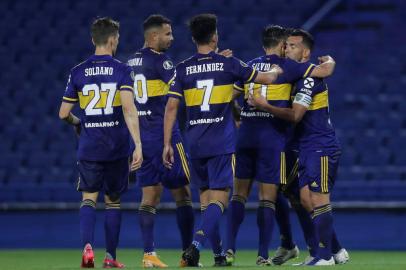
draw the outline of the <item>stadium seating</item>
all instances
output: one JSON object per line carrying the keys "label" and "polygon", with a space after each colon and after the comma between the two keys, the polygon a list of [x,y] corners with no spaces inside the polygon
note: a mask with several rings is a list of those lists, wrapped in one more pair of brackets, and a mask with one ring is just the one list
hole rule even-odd
{"label": "stadium seating", "polygon": [[[157,1],[103,0],[82,1],[64,0],[55,1],[45,0],[2,0],[0,4],[0,76],[2,91],[7,96],[0,101],[0,153],[0,202],[71,202],[80,199],[74,185],[76,177],[75,164],[75,153],[76,139],[72,129],[59,120],[57,112],[70,68],[92,54],[93,48],[90,40],[89,25],[94,17],[108,15],[121,21],[120,45],[117,57],[123,61],[142,44],[141,22],[148,14],[160,12],[172,19],[175,41],[169,53],[176,63],[193,54],[194,47],[185,24],[190,16],[203,12],[213,12],[219,14],[220,48],[232,48],[235,55],[244,60],[249,60],[263,53],[260,41],[260,29],[267,24],[279,24],[292,27],[299,27],[325,2],[321,0],[302,1],[298,0],[278,1],[256,0],[249,1],[215,0],[205,1],[161,0]],[[312,30],[316,38],[314,57],[328,53],[338,61],[334,76],[328,79],[332,119],[343,148],[343,152],[334,199],[346,201],[406,200],[406,154],[401,150],[406,138],[406,107],[402,104],[406,97],[406,77],[405,50],[400,48],[406,41],[406,36],[397,33],[406,23],[401,11],[406,9],[406,1],[388,0],[360,0],[356,1],[344,1],[337,7]],[[133,202],[135,197],[139,198],[139,190],[133,188],[125,199]],[[162,201],[170,200],[166,193]]]}

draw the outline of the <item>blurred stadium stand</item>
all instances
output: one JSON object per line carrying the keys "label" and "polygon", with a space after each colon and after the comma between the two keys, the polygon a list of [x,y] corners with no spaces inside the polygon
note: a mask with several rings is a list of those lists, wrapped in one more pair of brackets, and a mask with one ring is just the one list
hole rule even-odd
{"label": "blurred stadium stand", "polygon": [[[71,0],[1,0],[0,5],[0,84],[4,99],[0,99],[0,204],[5,208],[11,205],[54,202],[73,203],[78,201],[80,196],[75,190],[75,137],[71,128],[60,121],[57,113],[70,68],[93,53],[89,32],[89,24],[96,16],[111,16],[121,22],[118,58],[124,60],[143,44],[141,25],[146,16],[152,13],[161,13],[172,19],[175,41],[168,53],[177,62],[193,54],[194,47],[184,22],[194,14],[205,12],[216,13],[219,17],[220,48],[232,48],[235,55],[243,60],[249,60],[262,54],[260,35],[262,27],[269,23],[292,27],[300,27],[327,1],[317,0],[278,0],[274,1],[260,0],[241,1],[223,0],[168,0],[164,1],[96,0],[77,1]],[[401,105],[406,96],[406,50],[402,44],[406,44],[406,35],[399,33],[406,25],[404,13],[406,1],[396,0],[343,0],[310,30],[316,37],[315,56],[330,54],[337,60],[335,75],[327,79],[330,89],[330,104],[332,119],[343,147],[343,154],[333,199],[346,207],[364,202],[382,206],[384,202],[395,201],[400,205],[406,206],[406,154],[402,149],[406,136],[406,106]],[[139,190],[133,187],[125,197],[125,201],[133,203],[139,199]],[[170,201],[166,193],[162,201]],[[257,197],[254,190],[252,196]]]}

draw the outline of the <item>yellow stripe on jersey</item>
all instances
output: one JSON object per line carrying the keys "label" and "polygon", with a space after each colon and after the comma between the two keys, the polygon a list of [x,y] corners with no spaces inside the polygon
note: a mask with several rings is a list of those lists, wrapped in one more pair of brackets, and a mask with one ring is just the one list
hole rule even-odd
{"label": "yellow stripe on jersey", "polygon": [[[84,96],[82,92],[78,92],[80,107],[81,109],[85,109],[88,105],[91,100],[93,100],[94,96],[94,90],[90,90],[88,95]],[[101,91],[100,94],[100,98],[94,108],[105,108],[107,103],[108,91]],[[121,106],[120,91],[116,91],[113,101],[112,106],[114,107]]]}
{"label": "yellow stripe on jersey", "polygon": [[[233,84],[228,84],[230,85],[222,85],[214,86],[211,92],[209,103],[210,104],[219,104],[228,103],[231,101],[233,92]],[[191,89],[184,90],[184,93],[186,106],[198,106],[202,105],[205,91],[206,90],[202,89],[193,88]]]}
{"label": "yellow stripe on jersey", "polygon": [[308,108],[308,110],[315,110],[328,107],[328,90],[326,90],[322,92],[318,94],[317,94],[313,97],[312,102]]}
{"label": "yellow stripe on jersey", "polygon": [[312,68],[313,67],[316,65],[312,64],[308,67],[308,68],[303,76],[303,78],[305,78],[310,75],[309,73]]}
{"label": "yellow stripe on jersey", "polygon": [[[169,87],[170,86],[161,80],[147,80],[147,89],[148,97],[161,96],[168,94]],[[141,86],[137,88],[139,89],[138,91],[142,90]],[[138,96],[142,96],[142,93],[138,93],[141,94]]]}
{"label": "yellow stripe on jersey", "polygon": [[70,101],[74,101],[75,102],[79,100],[76,98],[69,98],[64,96],[63,99],[63,100]]}
{"label": "yellow stripe on jersey", "polygon": [[184,149],[182,143],[177,143],[179,144],[176,144],[177,149],[181,159],[182,167],[186,176],[189,181],[190,179],[190,174],[188,165],[186,155],[184,151]]}
{"label": "yellow stripe on jersey", "polygon": [[[266,95],[267,100],[285,100],[289,101],[291,97],[292,84],[272,84],[267,86]],[[253,88],[255,92],[256,91],[262,91],[262,85],[260,84],[254,84]],[[249,88],[250,84],[246,84],[244,85],[245,91],[245,98],[249,98],[248,97]]]}

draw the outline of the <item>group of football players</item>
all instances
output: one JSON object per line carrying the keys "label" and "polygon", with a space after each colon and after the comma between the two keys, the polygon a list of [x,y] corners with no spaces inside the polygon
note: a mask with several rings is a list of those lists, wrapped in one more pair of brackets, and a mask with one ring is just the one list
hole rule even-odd
{"label": "group of football players", "polygon": [[[259,235],[257,266],[280,265],[300,254],[293,240],[290,225],[288,199],[298,216],[310,254],[302,264],[307,265],[330,265],[346,263],[349,259],[348,253],[339,243],[334,229],[330,194],[333,187],[340,155],[340,146],[329,117],[328,90],[323,78],[333,75],[335,61],[329,56],[319,57],[319,65],[310,62],[314,41],[309,33],[300,29],[289,29],[275,25],[266,26],[262,33],[262,44],[265,54],[246,63],[234,57],[231,50],[218,51],[217,17],[213,14],[200,14],[190,19],[188,24],[197,53],[175,66],[165,53],[174,40],[170,20],[162,15],[155,14],[148,17],[143,24],[145,44],[125,64],[114,58],[119,38],[119,23],[109,18],[96,18],[91,27],[92,42],[95,46],[95,54],[71,70],[58,117],[73,125],[79,138],[78,149],[78,190],[83,193],[80,211],[80,230],[83,247],[82,268],[94,268],[94,236],[96,203],[99,192],[104,192],[106,253],[103,263],[104,268],[124,268],[116,256],[121,224],[120,196],[128,189],[129,171],[136,171],[136,183],[142,190],[142,198],[139,208],[139,222],[144,245],[143,267],[167,267],[156,254],[154,244],[154,221],[163,188],[169,189],[176,204],[176,217],[181,236],[183,251],[180,266],[200,266],[200,251],[209,241],[213,251],[215,266],[232,266],[236,258],[236,238],[245,214],[245,206],[254,180],[258,185],[258,199],[257,220]],[[195,230],[190,184],[198,189],[200,196],[201,221]],[[275,222],[280,227],[281,243],[273,258],[269,258],[268,250]],[[225,248],[222,243],[219,222],[227,206],[227,228]],[[186,112],[186,121],[178,123],[177,112],[183,102]],[[71,111],[77,102],[80,106],[80,117],[75,116]],[[185,126],[185,145],[179,126]]]}

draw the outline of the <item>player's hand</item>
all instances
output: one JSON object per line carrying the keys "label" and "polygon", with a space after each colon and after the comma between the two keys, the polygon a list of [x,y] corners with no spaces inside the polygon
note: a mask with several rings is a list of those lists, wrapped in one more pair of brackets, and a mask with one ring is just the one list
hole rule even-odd
{"label": "player's hand", "polygon": [[275,74],[279,75],[283,73],[283,69],[278,65],[274,64],[271,66],[270,72],[277,73]]}
{"label": "player's hand", "polygon": [[[221,51],[216,53],[219,53],[217,54],[227,57],[232,57],[233,55],[233,51],[229,49],[226,49]],[[218,49],[216,50],[218,51]]]}
{"label": "player's hand", "polygon": [[255,95],[250,93],[248,99],[248,104],[257,108],[258,109],[263,109],[268,103],[266,99],[261,95]]}
{"label": "player's hand", "polygon": [[331,56],[328,55],[324,56],[318,57],[319,63],[321,64],[325,62],[332,62],[336,63],[335,62],[334,60]]}
{"label": "player's hand", "polygon": [[174,161],[174,151],[171,145],[165,145],[163,151],[162,157],[163,159],[163,163],[166,168],[171,169],[173,165]]}
{"label": "player's hand", "polygon": [[73,127],[74,131],[78,138],[80,136],[81,130],[81,125],[80,123],[77,125],[73,125]]}
{"label": "player's hand", "polygon": [[135,150],[133,152],[131,165],[130,163],[130,170],[133,171],[134,171],[140,168],[142,164],[143,160],[142,147],[140,146],[136,146]]}

